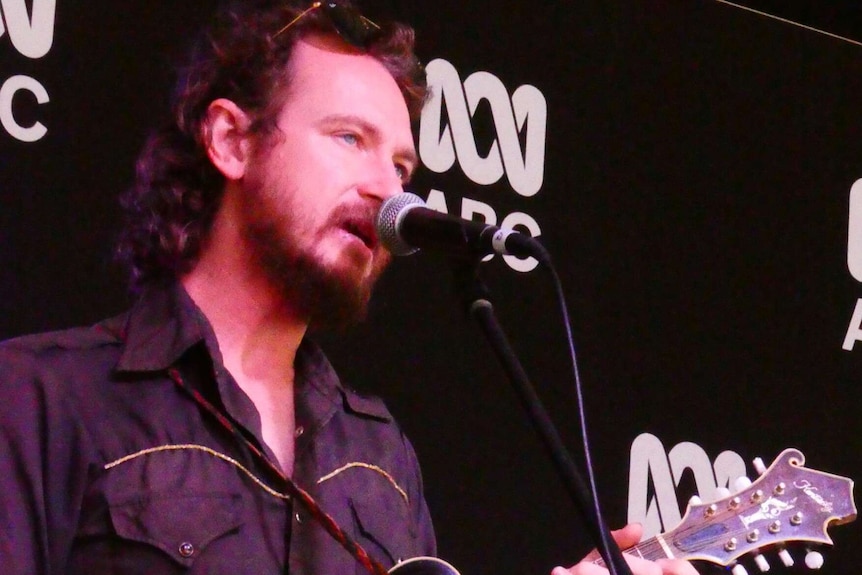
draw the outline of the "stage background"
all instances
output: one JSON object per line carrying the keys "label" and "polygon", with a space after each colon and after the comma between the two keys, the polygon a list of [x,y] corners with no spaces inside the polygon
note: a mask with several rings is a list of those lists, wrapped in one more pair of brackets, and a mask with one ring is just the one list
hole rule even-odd
{"label": "stage background", "polygon": [[[608,0],[565,3],[366,0],[362,5],[372,19],[391,15],[416,25],[421,56],[440,81],[418,144],[427,168],[416,177],[415,192],[458,215],[481,214],[537,231],[557,263],[572,312],[596,472],[609,524],[644,520],[653,531],[670,528],[681,508],[667,504],[667,493],[681,504],[703,483],[720,482],[725,462],[770,460],[788,445],[803,450],[811,467],[862,478],[859,374],[862,358],[862,220],[862,186],[851,204],[851,187],[862,175],[859,95],[862,91],[862,45],[709,0],[681,0],[673,3]],[[12,16],[23,0],[3,0],[0,42],[0,200],[0,337],[90,323],[127,306],[124,276],[110,260],[118,223],[117,193],[131,183],[135,156],[149,130],[165,117],[174,59],[215,1],[64,2],[27,0],[33,31]],[[416,446],[425,474],[427,496],[439,533],[440,553],[467,574],[546,573],[556,564],[575,562],[590,546],[578,517],[481,334],[460,309],[445,260],[424,254],[399,260],[383,281],[368,322],[347,334],[321,338],[347,384],[385,397]],[[553,290],[546,273],[497,258],[481,266],[500,318],[573,453],[580,457],[574,390]],[[855,524],[832,530],[838,546],[825,556],[827,573],[855,574],[860,528]],[[845,36],[854,31],[838,10],[822,20]],[[456,114],[471,99],[477,106],[465,116]],[[669,482],[664,471],[682,473]]]}

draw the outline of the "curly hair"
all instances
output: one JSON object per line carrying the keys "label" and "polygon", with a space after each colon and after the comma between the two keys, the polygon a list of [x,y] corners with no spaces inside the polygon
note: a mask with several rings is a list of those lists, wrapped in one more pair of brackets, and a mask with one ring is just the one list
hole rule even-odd
{"label": "curly hair", "polygon": [[[195,42],[187,63],[180,71],[174,94],[171,121],[149,137],[137,161],[135,184],[120,197],[126,220],[117,248],[118,259],[130,267],[130,283],[133,290],[150,283],[172,279],[190,270],[198,258],[219,207],[225,183],[224,176],[210,163],[205,146],[205,120],[209,104],[220,97],[234,101],[251,119],[249,134],[260,136],[271,132],[284,101],[289,77],[287,68],[294,44],[304,36],[314,33],[337,33],[335,27],[322,10],[310,10],[281,34],[285,24],[294,20],[304,9],[287,0],[247,0],[230,4],[220,11]],[[414,122],[419,116],[427,91],[424,70],[414,54],[414,31],[404,24],[390,23],[383,25],[364,51],[379,61],[395,79]],[[339,4],[350,7],[349,0],[339,0]]]}

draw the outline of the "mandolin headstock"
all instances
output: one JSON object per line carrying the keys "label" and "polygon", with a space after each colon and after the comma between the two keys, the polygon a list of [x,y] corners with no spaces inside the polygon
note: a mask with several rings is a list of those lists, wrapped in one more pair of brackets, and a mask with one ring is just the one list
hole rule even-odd
{"label": "mandolin headstock", "polygon": [[776,548],[785,564],[793,565],[793,561],[783,548],[788,543],[833,544],[827,530],[828,526],[850,522],[856,518],[857,512],[853,497],[853,481],[848,478],[804,467],[804,455],[796,449],[787,449],[781,453],[759,478],[742,491],[714,502],[690,505],[680,524],[672,530],[656,538],[669,556],[706,561],[729,567],[746,554],[753,554],[762,570],[768,569],[764,559],[758,557],[765,548]]}

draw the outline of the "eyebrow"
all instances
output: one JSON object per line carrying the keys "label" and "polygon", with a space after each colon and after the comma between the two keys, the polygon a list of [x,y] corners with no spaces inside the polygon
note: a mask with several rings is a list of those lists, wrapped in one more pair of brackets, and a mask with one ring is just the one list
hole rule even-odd
{"label": "eyebrow", "polygon": [[[379,142],[381,139],[381,132],[379,128],[364,118],[360,116],[349,114],[334,114],[323,119],[321,125],[328,125],[342,123],[353,124],[369,135],[373,139]],[[411,164],[410,167],[408,178],[414,173],[420,162],[419,158],[411,142],[411,146],[400,146],[395,150],[394,159]]]}

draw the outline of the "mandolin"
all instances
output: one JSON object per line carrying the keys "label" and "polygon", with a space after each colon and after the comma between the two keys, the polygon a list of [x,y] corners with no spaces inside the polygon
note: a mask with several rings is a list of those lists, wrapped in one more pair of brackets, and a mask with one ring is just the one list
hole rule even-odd
{"label": "mandolin", "polygon": [[[790,543],[802,543],[808,545],[833,545],[826,528],[831,525],[847,523],[856,519],[857,511],[853,498],[853,483],[851,479],[803,467],[804,455],[796,449],[785,449],[758,479],[737,493],[709,503],[691,502],[679,526],[667,532],[645,540],[623,552],[650,560],[674,558],[709,562],[732,569],[734,575],[744,575],[747,571],[738,560],[749,554],[761,571],[767,571],[769,567],[763,552],[774,551],[787,568],[795,563],[786,546]],[[439,558],[420,557],[400,562],[388,572],[392,575],[460,575],[454,567]],[[823,565],[822,555],[810,550],[805,559],[806,565],[814,570]],[[599,558],[593,562],[604,566],[603,560]]]}
{"label": "mandolin", "polygon": [[392,575],[460,575],[458,571],[450,564],[440,559],[431,557],[417,557],[400,562],[388,571]]}

